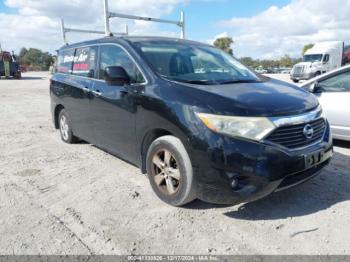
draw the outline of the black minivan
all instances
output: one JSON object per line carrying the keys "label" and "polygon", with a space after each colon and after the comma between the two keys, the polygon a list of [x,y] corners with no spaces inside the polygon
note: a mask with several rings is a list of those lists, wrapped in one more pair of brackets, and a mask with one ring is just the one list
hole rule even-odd
{"label": "black minivan", "polygon": [[50,87],[52,115],[55,127],[60,130],[63,141],[69,143],[82,139],[139,167],[143,173],[147,173],[151,186],[160,199],[174,206],[183,205],[197,198],[211,203],[234,204],[256,200],[269,194],[301,183],[313,177],[329,163],[333,150],[329,125],[315,96],[293,85],[256,74],[226,53],[209,45],[186,40],[157,37],[108,37],[101,39],[63,46],[59,51],[56,73],[52,77]]}

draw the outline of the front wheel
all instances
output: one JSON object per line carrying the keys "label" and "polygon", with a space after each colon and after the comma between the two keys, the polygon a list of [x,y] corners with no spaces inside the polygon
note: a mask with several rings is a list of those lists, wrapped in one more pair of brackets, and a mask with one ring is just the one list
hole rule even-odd
{"label": "front wheel", "polygon": [[173,136],[164,136],[155,140],[151,145],[148,151],[146,161],[146,166],[149,180],[153,190],[162,201],[174,206],[182,206],[192,201],[196,198],[195,194],[193,173],[192,166],[189,156],[184,146],[180,140]]}
{"label": "front wheel", "polygon": [[294,83],[298,83],[300,81],[296,79],[292,79],[292,80]]}
{"label": "front wheel", "polygon": [[58,119],[60,133],[61,135],[61,139],[66,143],[70,143],[68,144],[74,143],[78,140],[77,139],[73,134],[71,125],[69,117],[67,113],[64,109],[62,109],[59,114],[59,118]]}

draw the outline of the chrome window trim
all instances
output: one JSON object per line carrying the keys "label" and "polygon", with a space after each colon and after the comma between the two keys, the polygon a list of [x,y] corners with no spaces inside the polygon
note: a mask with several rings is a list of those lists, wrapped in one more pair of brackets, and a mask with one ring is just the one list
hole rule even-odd
{"label": "chrome window trim", "polygon": [[315,110],[305,113],[297,115],[289,116],[267,117],[276,127],[277,128],[282,126],[293,125],[301,124],[316,120],[323,117],[324,119],[323,112],[321,106],[318,106]]}
{"label": "chrome window trim", "polygon": [[[144,72],[136,61],[126,48],[121,45],[117,43],[95,43],[97,44],[92,44],[79,46],[75,47],[70,47],[62,49],[63,50],[67,50],[71,49],[75,50],[79,48],[89,47],[93,46],[97,46],[98,47],[104,45],[114,45],[121,48],[129,57],[133,62],[141,73],[145,81],[144,82],[136,83],[131,84],[134,85],[147,85],[149,82]],[[71,72],[70,74],[62,73],[56,73],[55,71],[55,74],[61,74],[65,75],[81,77],[82,78],[86,78],[92,80],[106,83],[106,81],[102,79],[87,77],[83,76],[75,75]],[[100,49],[98,52],[98,63],[100,60]],[[99,66],[100,68],[99,62],[97,66],[99,70]],[[74,63],[73,61],[72,66],[73,68]],[[74,54],[75,56],[75,51]]]}

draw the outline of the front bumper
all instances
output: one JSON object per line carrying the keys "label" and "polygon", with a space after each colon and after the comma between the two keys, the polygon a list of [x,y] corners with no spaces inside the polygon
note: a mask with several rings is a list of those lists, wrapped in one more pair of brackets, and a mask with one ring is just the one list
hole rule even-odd
{"label": "front bumper", "polygon": [[[222,204],[236,204],[253,201],[266,196],[275,191],[282,190],[301,183],[309,179],[318,174],[320,170],[328,164],[333,153],[333,147],[328,122],[323,140],[306,148],[295,150],[289,150],[280,146],[254,142],[246,140],[236,139],[214,133],[209,134],[205,133],[209,142],[208,147],[204,147],[203,143],[196,144],[202,147],[193,150],[192,158],[197,188],[197,195],[199,199],[208,202]],[[316,165],[308,166],[306,162],[306,156],[319,151],[323,152],[322,158]],[[231,185],[233,178],[238,183],[234,188]]]}

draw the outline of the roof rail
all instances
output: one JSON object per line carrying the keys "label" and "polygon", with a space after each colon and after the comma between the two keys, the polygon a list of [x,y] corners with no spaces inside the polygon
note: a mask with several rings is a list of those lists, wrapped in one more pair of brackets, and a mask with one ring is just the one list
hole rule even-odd
{"label": "roof rail", "polygon": [[155,18],[138,16],[121,14],[119,13],[109,12],[108,7],[108,0],[104,0],[104,5],[105,25],[105,34],[106,36],[110,36],[111,34],[109,20],[111,18],[116,18],[116,17],[120,18],[124,18],[134,20],[139,20],[155,22],[163,23],[174,24],[180,27],[181,31],[180,36],[180,38],[184,39],[185,37],[185,21],[184,12],[182,11],[181,10],[180,21],[178,21],[168,20]]}
{"label": "roof rail", "polygon": [[[71,32],[86,33],[101,34],[105,34],[105,31],[90,30],[82,29],[69,28],[65,27],[64,21],[65,20],[61,19],[61,27],[62,37],[64,44],[68,44],[66,37],[66,33]],[[108,36],[112,35],[110,34],[116,35],[120,35],[120,36],[124,35],[128,35],[128,25],[126,25],[125,30],[125,32],[116,33],[112,33],[110,32]]]}

